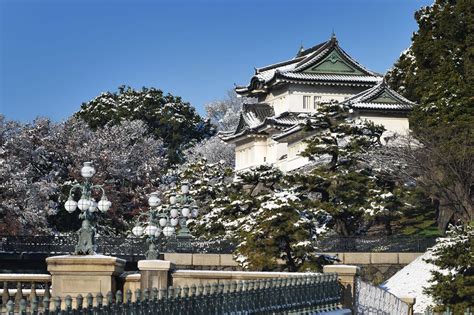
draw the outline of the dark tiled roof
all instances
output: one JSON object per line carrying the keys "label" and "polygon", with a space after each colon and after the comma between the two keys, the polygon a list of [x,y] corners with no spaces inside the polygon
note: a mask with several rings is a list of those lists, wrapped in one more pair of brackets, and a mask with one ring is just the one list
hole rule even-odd
{"label": "dark tiled roof", "polygon": [[[235,90],[237,93],[245,95],[255,93],[260,93],[265,92],[268,87],[277,78],[287,78],[296,81],[301,80],[301,81],[326,84],[337,84],[338,82],[351,83],[357,85],[361,83],[372,85],[382,81],[382,75],[372,71],[364,67],[346,53],[339,45],[334,35],[330,40],[319,44],[308,49],[300,52],[295,58],[256,69],[255,74],[251,79],[251,83],[247,86],[237,86]],[[345,62],[358,71],[358,74],[343,73],[339,74],[329,73],[304,73],[303,71],[310,68],[319,63],[329,56],[334,50]]]}
{"label": "dark tiled roof", "polygon": [[417,104],[407,99],[388,87],[388,85],[383,81],[377,85],[354,96],[344,101],[343,103],[348,105],[355,109],[370,110],[392,110],[409,111]]}
{"label": "dark tiled roof", "polygon": [[239,123],[235,131],[231,132],[222,132],[219,134],[222,139],[226,141],[232,140],[247,134],[260,134],[265,127],[269,125],[279,128],[285,129],[304,122],[303,118],[299,117],[299,113],[286,112],[276,116],[274,114],[273,108],[269,105],[265,103],[260,103],[256,104],[244,104],[240,117]]}

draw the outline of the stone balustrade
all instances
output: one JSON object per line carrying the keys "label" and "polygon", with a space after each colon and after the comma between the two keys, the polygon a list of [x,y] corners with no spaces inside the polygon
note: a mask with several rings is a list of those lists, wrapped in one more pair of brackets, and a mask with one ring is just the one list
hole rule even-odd
{"label": "stone balustrade", "polygon": [[49,299],[51,295],[50,289],[52,276],[48,274],[0,274],[0,283],[2,287],[0,290],[2,303],[0,308],[0,312],[5,309],[6,305],[9,300],[13,300],[17,306],[23,298],[28,304],[35,303],[40,303],[45,298]]}

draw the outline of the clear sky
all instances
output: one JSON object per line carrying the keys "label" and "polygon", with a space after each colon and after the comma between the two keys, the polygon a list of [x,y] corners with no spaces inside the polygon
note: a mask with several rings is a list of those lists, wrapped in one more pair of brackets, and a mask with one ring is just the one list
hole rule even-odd
{"label": "clear sky", "polygon": [[419,7],[431,4],[432,0],[243,0],[238,1],[224,0],[167,0],[0,0],[0,112],[10,119],[29,121],[38,116],[49,117],[59,121],[77,111],[81,104],[108,90],[113,91],[123,84],[137,88],[153,86],[182,97],[204,114],[204,103],[223,98],[234,83],[246,86],[255,68],[294,57],[301,44],[308,47],[329,39],[333,28],[341,46],[358,61],[370,69],[382,73],[389,69],[402,51],[409,46],[412,33],[418,29],[413,14]]}

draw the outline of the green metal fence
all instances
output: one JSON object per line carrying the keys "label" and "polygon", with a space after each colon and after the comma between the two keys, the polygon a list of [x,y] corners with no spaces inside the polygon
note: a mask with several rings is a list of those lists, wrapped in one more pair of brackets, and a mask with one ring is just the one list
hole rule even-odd
{"label": "green metal fence", "polygon": [[[454,313],[448,306],[445,311],[439,312],[434,311],[431,309],[427,309],[424,313],[424,315],[453,315],[460,314],[462,313]],[[462,314],[462,315],[473,315],[473,312],[474,310],[470,308],[467,308]]]}
{"label": "green metal fence", "polygon": [[51,299],[45,298],[40,302],[36,299],[30,302],[23,299],[17,306],[12,300],[8,301],[5,310],[7,314],[131,314],[189,314],[194,315],[225,314],[311,314],[338,309],[342,296],[342,289],[338,281],[337,274],[310,274],[303,276],[247,281],[219,283],[187,287],[171,287],[167,289],[137,290],[133,293],[129,290],[124,294],[118,290],[115,295],[109,292],[105,297],[100,293],[94,297],[91,293],[85,297],[79,295],[74,299],[69,295],[63,300],[56,296]]}

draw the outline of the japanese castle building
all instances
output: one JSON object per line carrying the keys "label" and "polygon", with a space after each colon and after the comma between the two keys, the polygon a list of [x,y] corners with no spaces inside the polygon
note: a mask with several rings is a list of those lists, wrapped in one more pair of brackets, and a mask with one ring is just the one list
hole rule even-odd
{"label": "japanese castle building", "polygon": [[292,171],[309,163],[307,158],[302,157],[298,154],[305,149],[304,139],[308,137],[301,126],[304,121],[303,113],[317,112],[319,104],[330,101],[344,102],[352,108],[357,119],[369,120],[385,126],[387,132],[405,134],[409,127],[407,115],[415,104],[389,88],[383,80],[383,76],[364,67],[345,52],[339,45],[334,34],[331,39],[308,49],[301,48],[296,56],[292,59],[257,69],[248,86],[238,86],[234,89],[240,96],[255,97],[258,102],[254,104],[244,104],[236,130],[222,133],[221,136],[224,141],[235,144],[236,170],[242,170],[262,164],[273,164],[285,171]]}

